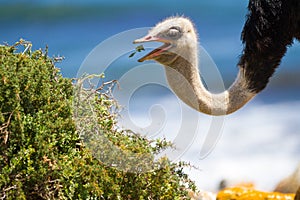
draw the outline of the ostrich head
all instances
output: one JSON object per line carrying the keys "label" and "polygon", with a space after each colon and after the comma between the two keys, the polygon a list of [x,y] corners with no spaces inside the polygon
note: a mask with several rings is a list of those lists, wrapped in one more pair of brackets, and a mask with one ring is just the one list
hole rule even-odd
{"label": "ostrich head", "polygon": [[188,19],[184,17],[171,17],[159,23],[149,31],[147,35],[134,41],[134,43],[153,42],[161,42],[164,44],[138,60],[140,62],[147,60],[153,60],[160,63],[165,66],[166,77],[170,87],[172,88],[174,92],[181,100],[194,109],[207,114],[214,115],[222,115],[229,114],[239,109],[255,96],[256,93],[254,93],[248,89],[248,83],[249,81],[245,75],[245,69],[241,67],[235,82],[231,85],[229,89],[219,94],[215,94],[208,91],[202,82],[198,68],[198,38],[193,23]]}
{"label": "ostrich head", "polygon": [[152,51],[137,61],[142,62],[148,60],[154,60],[164,65],[167,65],[171,63],[179,56],[180,56],[197,66],[197,63],[193,63],[196,59],[198,53],[197,47],[198,45],[196,32],[192,23],[189,19],[182,17],[171,17],[159,23],[153,28],[149,32],[146,36],[141,38],[134,41],[134,43],[155,42],[161,42],[165,44]]}

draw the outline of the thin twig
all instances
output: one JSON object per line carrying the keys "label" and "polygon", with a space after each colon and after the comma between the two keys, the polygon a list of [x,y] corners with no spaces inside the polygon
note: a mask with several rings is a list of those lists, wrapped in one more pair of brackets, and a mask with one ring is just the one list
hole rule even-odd
{"label": "thin twig", "polygon": [[[94,94],[97,92],[101,91],[103,90],[105,86],[110,85],[112,86],[107,89],[109,89],[109,93],[112,94],[111,89],[111,87],[112,89],[115,83],[118,85],[119,88],[119,85],[117,80],[114,80],[110,81],[102,83],[103,84],[99,87],[95,89],[92,88],[92,86],[90,90],[86,90],[91,92],[84,100],[84,101],[88,99]],[[103,94],[102,92],[101,94]]]}
{"label": "thin twig", "polygon": [[30,53],[32,45],[31,43],[27,43],[29,44],[24,44],[25,49],[24,50],[22,53],[23,56],[28,50]]}
{"label": "thin twig", "polygon": [[14,111],[12,112],[11,112],[8,119],[6,123],[3,124],[0,128],[0,133],[3,134],[4,134],[4,144],[6,144],[8,140],[9,132],[7,129],[10,124],[12,115],[13,115]]}
{"label": "thin twig", "polygon": [[3,195],[4,196],[0,197],[0,200],[2,200],[6,199],[6,192],[13,189],[16,189],[18,187],[15,185],[12,186],[2,190],[3,191]]}

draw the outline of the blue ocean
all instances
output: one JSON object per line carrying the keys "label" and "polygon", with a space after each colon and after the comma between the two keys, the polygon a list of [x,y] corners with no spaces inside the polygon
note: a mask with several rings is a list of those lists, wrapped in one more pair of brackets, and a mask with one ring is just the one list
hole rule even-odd
{"label": "blue ocean", "polygon": [[[151,68],[147,67],[147,63],[140,69],[137,60],[144,52],[138,53],[130,59],[128,55],[136,48],[132,43],[134,38],[129,36],[118,43],[118,38],[132,31],[138,36],[145,34],[147,30],[158,22],[170,16],[185,16],[191,19],[197,28],[201,46],[207,56],[203,60],[217,69],[226,89],[234,80],[238,70],[236,65],[243,48],[240,37],[247,12],[247,1],[222,0],[208,1],[187,1],[171,0],[161,1],[155,0],[147,2],[135,0],[88,0],[84,1],[76,0],[26,0],[0,0],[0,43],[13,44],[21,38],[32,42],[34,50],[49,46],[49,56],[63,56],[65,60],[56,64],[61,70],[63,76],[71,78],[88,71],[89,67],[96,68],[95,73],[101,73],[101,69],[105,68],[106,80],[113,79],[120,79],[120,88],[135,87],[128,100],[120,101],[124,109],[120,122],[120,127],[131,128],[151,138],[164,137],[172,141],[178,140],[177,133],[179,129],[189,138],[178,156],[173,160],[186,160],[198,168],[187,171],[200,188],[211,191],[215,191],[220,181],[224,179],[234,183],[245,182],[253,182],[259,190],[272,190],[279,181],[294,170],[300,161],[300,67],[300,45],[297,40],[289,49],[281,64],[266,89],[242,109],[224,118],[216,118],[195,112],[182,103],[164,83],[164,72],[156,65]],[[120,51],[121,55],[110,62],[106,59]],[[89,58],[98,52],[96,59],[90,62]],[[130,78],[129,72],[140,74]],[[157,128],[149,129],[149,124],[155,124]],[[147,44],[149,49],[159,44]],[[147,83],[162,83],[160,84],[143,84]],[[214,137],[207,137],[210,133]],[[155,78],[152,82],[149,78]],[[116,95],[121,94],[116,91]]]}

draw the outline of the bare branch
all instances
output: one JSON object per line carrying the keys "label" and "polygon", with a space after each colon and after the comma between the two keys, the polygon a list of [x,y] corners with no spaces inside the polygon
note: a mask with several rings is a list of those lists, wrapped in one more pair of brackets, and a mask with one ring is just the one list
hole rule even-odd
{"label": "bare branch", "polygon": [[0,137],[3,137],[4,141],[4,144],[6,144],[8,140],[9,132],[7,129],[9,127],[11,120],[11,118],[14,112],[11,112],[6,123],[2,124],[2,126],[0,128],[0,135],[5,135]]}

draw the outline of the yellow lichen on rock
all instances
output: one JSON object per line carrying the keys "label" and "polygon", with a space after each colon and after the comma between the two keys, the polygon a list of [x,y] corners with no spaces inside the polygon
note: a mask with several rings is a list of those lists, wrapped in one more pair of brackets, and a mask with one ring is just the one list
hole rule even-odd
{"label": "yellow lichen on rock", "polygon": [[235,188],[231,188],[225,189],[221,191],[217,194],[217,200],[272,200],[276,199],[277,200],[294,200],[295,194],[286,194],[275,192],[264,192],[255,190],[250,188],[244,187],[233,187]]}

